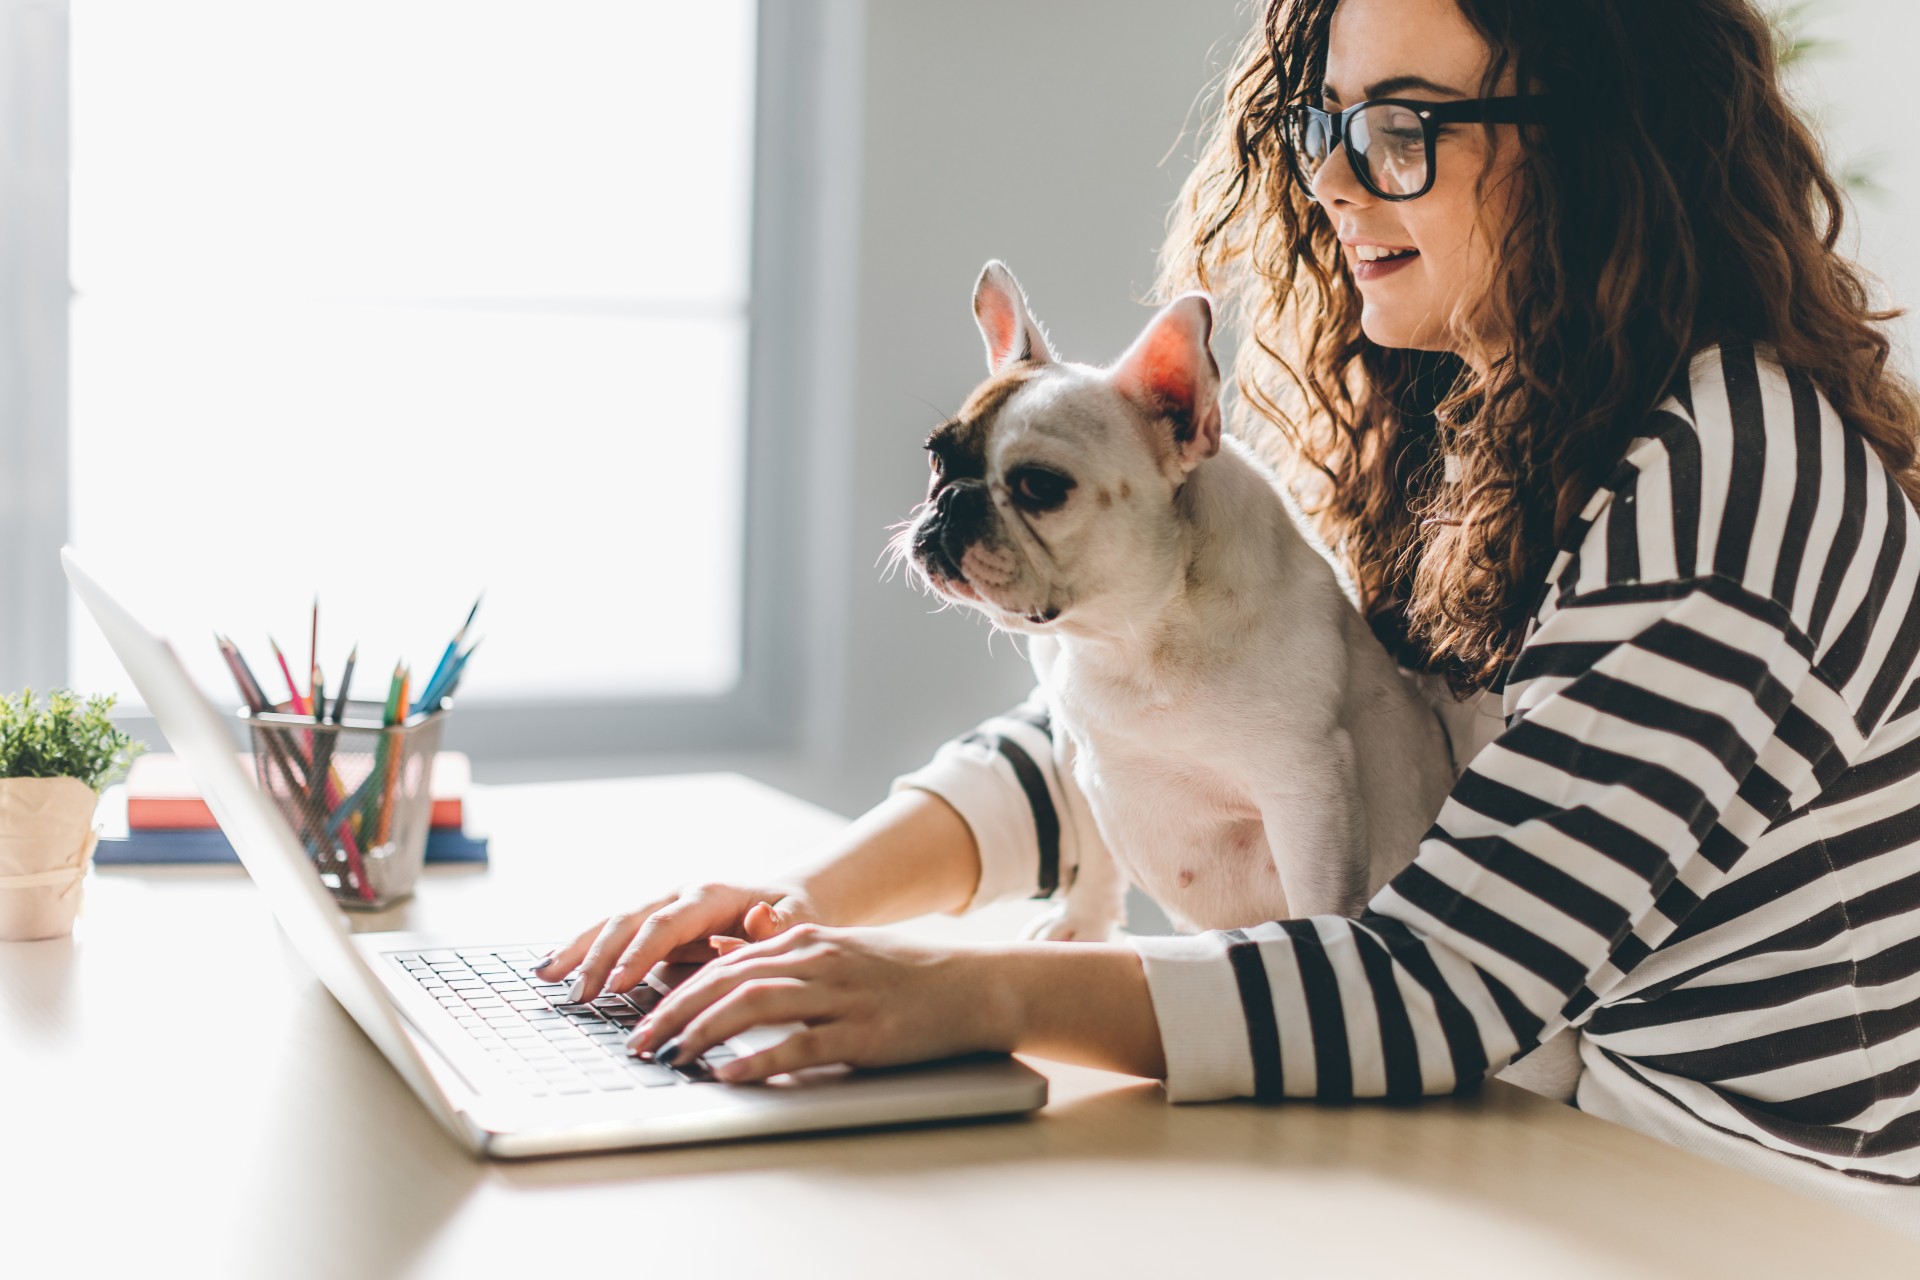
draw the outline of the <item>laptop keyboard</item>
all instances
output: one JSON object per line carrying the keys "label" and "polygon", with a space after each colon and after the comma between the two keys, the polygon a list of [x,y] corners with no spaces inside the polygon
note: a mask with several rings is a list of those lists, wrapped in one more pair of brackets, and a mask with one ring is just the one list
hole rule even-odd
{"label": "laptop keyboard", "polygon": [[712,1082],[710,1067],[736,1056],[727,1045],[717,1046],[699,1059],[668,1066],[632,1057],[623,1043],[639,1020],[664,998],[658,990],[644,984],[623,995],[604,995],[584,1005],[567,1002],[568,983],[542,982],[526,974],[526,968],[540,954],[520,947],[495,950],[436,950],[392,955],[517,1084],[533,1096],[578,1094]]}

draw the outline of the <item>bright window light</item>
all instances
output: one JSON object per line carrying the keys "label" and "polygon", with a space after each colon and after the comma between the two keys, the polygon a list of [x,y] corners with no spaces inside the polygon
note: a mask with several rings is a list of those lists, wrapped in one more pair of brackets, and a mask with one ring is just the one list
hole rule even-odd
{"label": "bright window light", "polygon": [[[481,587],[484,645],[461,696],[484,701],[720,694],[739,676],[755,6],[748,0],[672,4],[626,0],[329,0],[307,4],[232,0],[72,0],[71,534],[187,660],[204,687],[231,695],[211,633],[230,633],[261,669],[269,633],[304,667],[310,599],[321,595],[321,662],[335,681],[350,644],[361,645],[356,691],[377,697],[396,658],[429,668]],[[110,652],[76,605],[69,663],[74,687],[137,698]]]}

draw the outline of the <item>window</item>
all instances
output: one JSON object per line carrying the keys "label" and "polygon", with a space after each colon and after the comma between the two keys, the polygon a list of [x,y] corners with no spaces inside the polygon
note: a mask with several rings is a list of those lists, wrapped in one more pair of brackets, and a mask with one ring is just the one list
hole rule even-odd
{"label": "window", "polygon": [[[802,146],[814,6],[573,0],[547,4],[396,0],[261,5],[244,0],[77,0],[37,7],[0,42],[0,60],[34,72],[15,101],[33,176],[70,174],[70,206],[25,181],[0,249],[29,262],[57,261],[70,229],[71,309],[57,319],[44,288],[0,320],[0,361],[26,370],[30,403],[0,453],[0,525],[23,535],[0,561],[0,589],[26,606],[0,622],[0,673],[134,696],[104,643],[46,572],[47,552],[66,536],[101,564],[218,698],[231,696],[211,631],[231,633],[262,666],[269,632],[303,665],[309,601],[321,594],[321,662],[333,675],[357,640],[365,694],[398,656],[428,666],[482,586],[485,645],[462,692],[463,745],[482,754],[573,754],[767,743],[785,731],[781,671],[795,642],[777,623],[791,559],[775,476],[805,448],[806,413],[789,408],[780,438],[758,426],[759,403],[793,401],[803,371],[783,315],[806,291],[780,274],[807,218],[803,165],[766,162]],[[67,404],[46,385],[69,341]],[[769,236],[755,207],[784,215]]]}

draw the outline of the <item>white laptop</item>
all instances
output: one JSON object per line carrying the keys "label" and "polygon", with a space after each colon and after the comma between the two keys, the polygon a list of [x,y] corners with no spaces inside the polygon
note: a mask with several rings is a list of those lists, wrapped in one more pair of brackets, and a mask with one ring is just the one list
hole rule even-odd
{"label": "white laptop", "polygon": [[[147,630],[101,586],[69,547],[61,553],[66,573],[205,797],[268,906],[300,954],[443,1126],[465,1147],[488,1156],[515,1157],[687,1143],[805,1131],[1029,1112],[1046,1104],[1046,1079],[1009,1057],[997,1055],[881,1072],[830,1070],[803,1073],[780,1084],[734,1086],[714,1082],[701,1062],[674,1068],[634,1060],[622,1047],[626,1031],[666,989],[657,975],[627,998],[604,998],[585,1006],[565,1004],[563,985],[536,982],[525,971],[544,945],[394,933],[353,934],[289,826],[238,763],[224,717],[195,685],[171,648]],[[729,1042],[717,1055],[750,1051],[754,1043]]]}

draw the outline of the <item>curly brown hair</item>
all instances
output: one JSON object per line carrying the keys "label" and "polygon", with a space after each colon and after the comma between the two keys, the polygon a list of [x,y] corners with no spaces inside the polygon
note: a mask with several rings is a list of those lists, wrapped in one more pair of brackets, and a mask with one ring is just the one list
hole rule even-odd
{"label": "curly brown hair", "polygon": [[[1457,0],[1492,52],[1481,92],[1494,97],[1504,81],[1573,108],[1527,130],[1510,197],[1511,222],[1488,229],[1503,267],[1483,303],[1497,332],[1526,336],[1478,371],[1456,355],[1379,347],[1362,334],[1359,299],[1329,219],[1294,178],[1283,109],[1318,97],[1335,0],[1272,0],[1241,50],[1201,158],[1176,205],[1161,262],[1160,295],[1205,287],[1238,324],[1236,432],[1272,456],[1350,573],[1361,605],[1383,640],[1409,665],[1444,674],[1459,695],[1490,685],[1510,656],[1556,546],[1698,350],[1725,339],[1764,342],[1823,391],[1841,419],[1871,445],[1911,498],[1920,501],[1920,399],[1888,366],[1890,346],[1861,271],[1837,252],[1844,202],[1814,136],[1782,92],[1773,28],[1749,0]],[[1440,483],[1440,457],[1458,458],[1458,484]]]}

